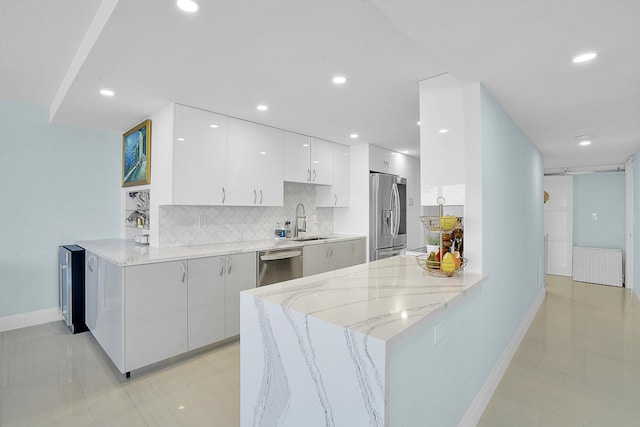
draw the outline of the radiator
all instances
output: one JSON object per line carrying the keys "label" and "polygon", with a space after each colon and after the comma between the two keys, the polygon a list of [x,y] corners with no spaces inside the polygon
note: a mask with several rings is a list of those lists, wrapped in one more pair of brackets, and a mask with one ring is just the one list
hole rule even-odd
{"label": "radiator", "polygon": [[617,286],[622,286],[623,281],[622,264],[622,250],[618,249],[590,248],[584,247],[573,247],[573,280],[576,281]]}

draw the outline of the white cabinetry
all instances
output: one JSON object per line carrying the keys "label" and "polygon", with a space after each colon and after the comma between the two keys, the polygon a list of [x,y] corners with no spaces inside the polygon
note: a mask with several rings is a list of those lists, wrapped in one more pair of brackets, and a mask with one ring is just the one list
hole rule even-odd
{"label": "white cabinetry", "polygon": [[328,254],[326,244],[314,244],[312,245],[305,245],[303,248],[303,276],[308,276],[321,273],[328,271],[328,260],[327,258]]}
{"label": "white cabinetry", "polygon": [[226,256],[225,301],[225,333],[226,337],[231,337],[239,334],[240,330],[240,292],[249,289],[256,287],[256,254],[253,252]]}
{"label": "white cabinetry", "polygon": [[227,205],[282,206],[284,189],[283,178],[283,132],[284,131],[250,122],[228,118],[228,180]]}
{"label": "white cabinetry", "polygon": [[311,170],[310,166],[311,152],[311,137],[291,132],[284,131],[284,150],[286,158],[284,164],[284,181],[306,183],[311,182]]}
{"label": "white cabinetry", "polygon": [[188,266],[189,277],[187,306],[188,318],[188,349],[191,350],[225,339],[225,276],[226,268],[225,257],[206,257],[208,258],[188,259]]}
{"label": "white cabinetry", "polygon": [[316,190],[318,207],[344,207],[349,206],[350,194],[350,147],[340,144],[332,144],[333,168],[333,176],[332,181],[333,183],[331,187],[318,187]]}
{"label": "white cabinetry", "polygon": [[126,370],[130,371],[182,353],[187,351],[187,260],[131,266],[125,268],[125,312],[126,326],[125,330]]}
{"label": "white cabinetry", "polygon": [[424,245],[425,230],[421,222],[420,217],[422,214],[422,207],[420,203],[420,163],[419,159],[406,156],[409,163],[410,171],[407,181],[406,217],[407,247],[409,249],[420,247]]}
{"label": "white cabinetry", "polygon": [[370,170],[376,172],[388,173],[406,178],[409,174],[409,170],[407,156],[400,153],[382,148],[374,145],[370,145],[369,150]]}
{"label": "white cabinetry", "polygon": [[303,247],[303,275],[306,276],[312,275],[347,267],[365,262],[365,239],[355,239],[347,241],[325,243],[321,244],[307,245]]}
{"label": "white cabinetry", "polygon": [[206,111],[181,105],[175,105],[175,123],[173,139],[173,203],[180,205],[217,205],[225,203],[225,197],[227,174],[227,117]]}
{"label": "white cabinetry", "polygon": [[284,140],[286,161],[284,163],[284,181],[329,185],[333,184],[333,143],[319,139],[291,132],[284,131]]}
{"label": "white cabinetry", "polygon": [[255,252],[248,253],[188,260],[189,275],[188,298],[188,345],[189,351],[239,334],[240,313],[239,304],[240,291],[256,287],[256,263]]}
{"label": "white cabinetry", "polygon": [[470,117],[464,118],[464,92],[461,84],[449,74],[439,76],[421,81],[419,86],[420,96],[420,141],[422,174],[421,179],[421,205],[426,206],[436,206],[438,197],[445,197],[445,205],[465,205],[466,166],[465,141],[465,122],[469,124]]}
{"label": "white cabinetry", "polygon": [[124,373],[125,365],[124,344],[123,340],[124,334],[124,305],[123,274],[122,268],[92,253],[87,251],[85,259],[85,316],[87,325],[98,342],[120,371]]}
{"label": "white cabinetry", "polygon": [[334,183],[333,178],[333,143],[316,138],[312,138],[310,169],[311,169],[311,183],[317,184],[330,185]]}
{"label": "white cabinetry", "polygon": [[239,292],[256,287],[256,252],[121,267],[87,251],[85,270],[86,290],[85,302],[87,326],[120,371],[125,373],[239,334],[240,314]]}

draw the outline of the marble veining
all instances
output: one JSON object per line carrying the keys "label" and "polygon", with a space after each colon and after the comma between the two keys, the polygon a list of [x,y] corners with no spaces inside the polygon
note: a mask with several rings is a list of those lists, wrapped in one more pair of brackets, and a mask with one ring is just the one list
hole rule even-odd
{"label": "marble veining", "polygon": [[[487,276],[479,274],[465,274],[451,278],[431,278],[419,267],[412,256],[401,256],[241,292],[242,320],[241,325],[241,426],[267,425],[288,426],[387,426],[388,422],[390,361],[391,349],[424,327],[428,327],[434,313],[447,309],[451,303],[464,296]],[[277,381],[286,381],[287,394],[282,392],[284,386],[268,387],[271,374],[280,376]],[[282,374],[273,373],[281,366],[286,371]]]}
{"label": "marble veining", "polygon": [[258,400],[255,406],[253,418],[253,426],[270,426],[275,421],[279,424],[285,415],[290,402],[290,390],[286,372],[283,365],[274,334],[269,321],[268,315],[264,307],[264,302],[256,299],[255,304],[260,322],[260,327],[263,343],[264,357],[263,372]]}
{"label": "marble veining", "polygon": [[[383,424],[382,415],[379,411],[383,391],[376,367],[368,355],[366,360],[361,353],[361,345],[367,354],[367,337],[356,333],[352,330],[346,329],[344,332],[349,352],[350,359],[356,369],[358,385],[366,411],[369,417],[369,424],[373,426],[380,426]],[[373,370],[373,376],[378,386],[374,388],[372,382],[370,370]],[[360,337],[362,341],[361,344],[358,339]]]}
{"label": "marble veining", "polygon": [[303,335],[295,321],[290,310],[285,307],[281,308],[297,338],[298,345],[307,367],[309,374],[313,381],[319,402],[322,407],[324,414],[326,426],[334,426],[333,416],[330,404],[327,397],[322,378],[322,374],[316,362],[315,353],[309,328],[308,316],[304,316],[304,327],[305,333]]}
{"label": "marble veining", "polygon": [[342,327],[385,340],[392,339],[406,329],[437,311],[445,308],[450,302],[466,293],[469,289],[486,277],[479,274],[466,273],[450,278],[431,277],[419,267],[412,256],[400,256],[374,262],[247,291],[247,293],[309,316],[331,322]]}

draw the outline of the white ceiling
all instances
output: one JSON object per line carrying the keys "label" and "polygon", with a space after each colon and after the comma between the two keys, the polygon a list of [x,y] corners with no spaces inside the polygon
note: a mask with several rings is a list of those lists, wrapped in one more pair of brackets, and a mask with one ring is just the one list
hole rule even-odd
{"label": "white ceiling", "polygon": [[[344,143],[353,143],[348,134],[358,132],[359,140],[419,155],[418,81],[447,72],[463,83],[481,81],[543,153],[546,168],[619,165],[640,148],[640,57],[638,53],[640,2],[633,0],[580,0],[515,2],[504,0],[457,0],[321,0],[199,0],[200,12],[191,16],[177,9],[174,0],[0,0],[0,98],[47,105],[54,123],[123,132],[172,101]],[[571,63],[571,57],[588,49],[599,52],[593,63],[578,65]],[[592,134],[593,145],[578,148],[574,136]],[[341,73],[350,80],[342,87],[333,86],[330,78]],[[103,98],[98,90],[107,87],[117,92],[114,98]],[[270,106],[269,112],[258,112],[255,107],[260,102]]]}

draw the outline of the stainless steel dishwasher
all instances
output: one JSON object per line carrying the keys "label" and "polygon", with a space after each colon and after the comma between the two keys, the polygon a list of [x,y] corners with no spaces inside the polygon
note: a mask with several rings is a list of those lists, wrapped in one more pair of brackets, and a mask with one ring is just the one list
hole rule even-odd
{"label": "stainless steel dishwasher", "polygon": [[302,253],[302,248],[290,248],[286,249],[281,249],[258,252],[257,259],[258,268],[257,269],[258,274],[257,281],[258,286],[262,286],[302,277],[303,262]]}

